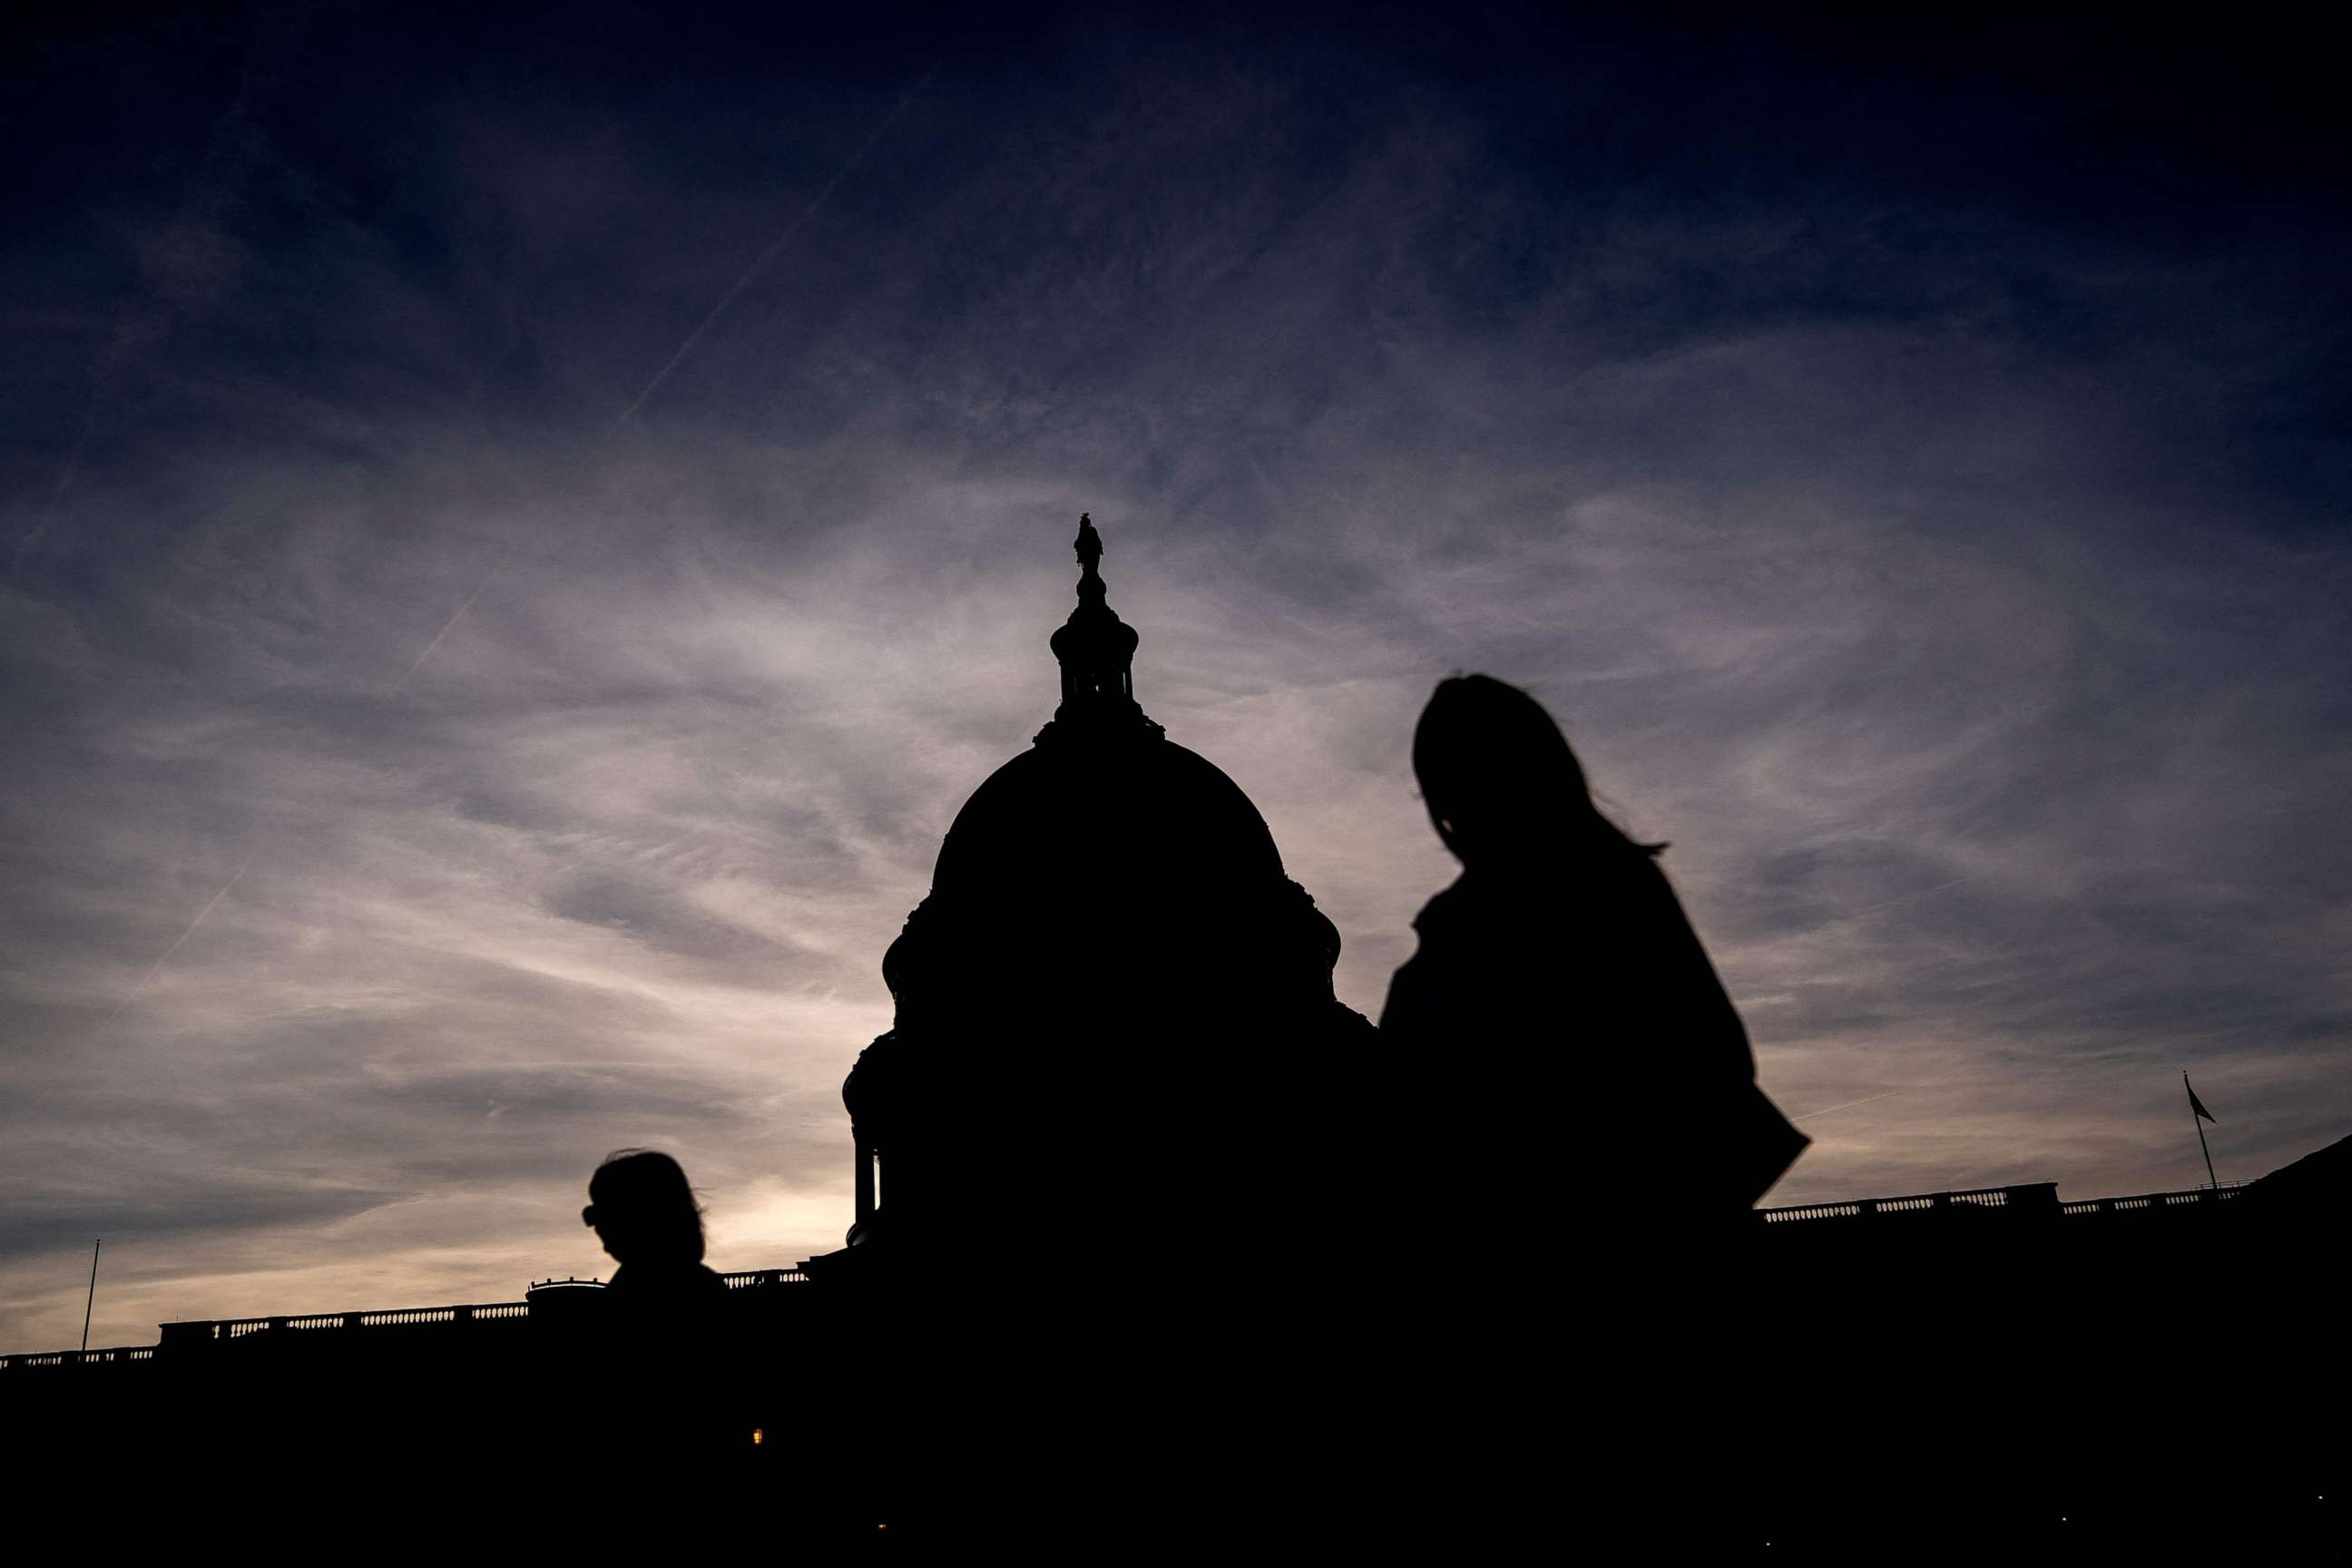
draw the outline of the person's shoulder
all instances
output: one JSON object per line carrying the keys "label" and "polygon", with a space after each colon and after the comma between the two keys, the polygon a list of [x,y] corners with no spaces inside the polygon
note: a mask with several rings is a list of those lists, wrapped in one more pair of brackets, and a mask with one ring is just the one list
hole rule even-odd
{"label": "person's shoulder", "polygon": [[1645,905],[1679,908],[1672,879],[1656,853],[1647,847],[1629,841],[1607,846],[1591,856],[1584,872],[1589,881],[1606,889],[1612,900]]}
{"label": "person's shoulder", "polygon": [[1464,914],[1467,906],[1476,901],[1475,893],[1465,895],[1465,889],[1469,879],[1465,874],[1428,900],[1412,920],[1412,929],[1426,934],[1433,929],[1442,930]]}
{"label": "person's shoulder", "polygon": [[1672,880],[1658,855],[1639,846],[1628,844],[1622,855],[1622,875],[1649,890],[1668,900],[1675,900]]}

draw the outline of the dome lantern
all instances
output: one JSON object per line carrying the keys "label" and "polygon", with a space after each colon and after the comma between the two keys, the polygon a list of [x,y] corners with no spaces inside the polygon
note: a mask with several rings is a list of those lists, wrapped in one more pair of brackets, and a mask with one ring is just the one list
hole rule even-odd
{"label": "dome lantern", "polygon": [[1063,626],[1055,631],[1049,643],[1061,668],[1061,701],[1054,719],[1037,737],[1039,742],[1077,732],[1094,735],[1142,732],[1157,735],[1164,731],[1144,715],[1133,697],[1132,661],[1140,637],[1107,605],[1107,584],[1097,570],[1104,545],[1087,513],[1082,515],[1074,548],[1082,571],[1076,590],[1078,603]]}

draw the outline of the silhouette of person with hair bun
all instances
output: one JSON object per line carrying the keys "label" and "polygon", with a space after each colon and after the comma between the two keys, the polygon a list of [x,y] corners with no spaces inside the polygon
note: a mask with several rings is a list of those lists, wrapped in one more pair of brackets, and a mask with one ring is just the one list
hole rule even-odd
{"label": "silhouette of person with hair bun", "polygon": [[609,1155],[592,1175],[583,1222],[594,1229],[606,1252],[620,1264],[603,1294],[608,1356],[604,1367],[642,1458],[667,1462],[706,1459],[731,1438],[704,1367],[706,1352],[723,1331],[729,1291],[725,1282],[704,1264],[705,1244],[701,1211],[682,1169],[670,1155],[651,1150],[625,1149]]}
{"label": "silhouette of person with hair bun", "polygon": [[621,1265],[607,1287],[616,1299],[629,1301],[636,1312],[659,1314],[725,1300],[726,1284],[703,1263],[706,1247],[700,1207],[681,1167],[671,1156],[653,1150],[624,1149],[611,1153],[592,1175],[583,1222],[596,1230],[604,1250]]}

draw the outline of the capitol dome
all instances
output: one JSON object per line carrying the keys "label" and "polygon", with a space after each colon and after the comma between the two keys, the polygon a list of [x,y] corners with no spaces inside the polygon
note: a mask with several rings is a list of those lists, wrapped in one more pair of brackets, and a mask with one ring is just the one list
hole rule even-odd
{"label": "capitol dome", "polygon": [[[1006,762],[977,789],[960,811],[942,845],[934,870],[934,889],[1005,888],[1013,879],[1045,876],[1065,885],[1101,880],[1217,883],[1284,874],[1271,833],[1247,796],[1221,769],[1185,747],[1157,737],[1129,745],[1040,745]],[[1108,840],[1122,850],[1121,865],[1108,865],[1102,854]]]}
{"label": "capitol dome", "polygon": [[883,962],[897,1012],[893,1028],[866,1050],[843,1090],[858,1138],[858,1226],[851,1239],[947,1253],[1044,1234],[1083,1254],[1116,1245],[1139,1247],[1244,1202],[1218,1148],[1270,1114],[1294,1122],[1373,1030],[1332,995],[1339,933],[1285,868],[1267,825],[1244,792],[1213,763],[1168,739],[1134,700],[1131,665],[1139,638],[1108,606],[1096,529],[1080,521],[1078,606],[1051,641],[1063,673],[1061,705],[1031,745],[983,781],[958,814],[937,858],[931,889]]}

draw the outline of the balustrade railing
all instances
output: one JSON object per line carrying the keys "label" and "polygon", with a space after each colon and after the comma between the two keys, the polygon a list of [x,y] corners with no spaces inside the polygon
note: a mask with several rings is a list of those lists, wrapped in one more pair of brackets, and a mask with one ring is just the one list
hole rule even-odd
{"label": "balustrade railing", "polygon": [[796,1267],[722,1274],[720,1278],[731,1290],[753,1287],[782,1284],[805,1283],[807,1276]]}
{"label": "balustrade railing", "polygon": [[[528,1300],[449,1306],[189,1321],[164,1325],[164,1342],[170,1345],[220,1343],[279,1333],[312,1335],[320,1331],[527,1321],[532,1312]],[[142,1346],[77,1352],[35,1352],[0,1356],[0,1370],[91,1364],[151,1363],[155,1359],[158,1346]],[[799,1268],[780,1268],[722,1274],[721,1279],[731,1292],[804,1283],[808,1278]],[[592,1285],[596,1281],[565,1280],[562,1284]]]}
{"label": "balustrade railing", "polygon": [[1767,1225],[1816,1219],[1871,1217],[1880,1215],[2015,1207],[2048,1209],[2055,1201],[2054,1184],[2038,1184],[2018,1186],[1953,1191],[1870,1199],[1847,1200],[1753,1210],[1758,1221]]}
{"label": "balustrade railing", "polygon": [[436,1308],[433,1309],[407,1309],[359,1313],[359,1327],[399,1326],[457,1321],[458,1310],[455,1308]]}
{"label": "balustrade railing", "polygon": [[2066,1202],[2056,1201],[2054,1184],[2046,1184],[1784,1206],[1753,1211],[1758,1221],[1767,1225],[1800,1221],[1942,1212],[1973,1208],[2019,1208],[2063,1215],[2170,1210],[2230,1201],[2252,1184],[2234,1182],[2185,1190]]}
{"label": "balustrade railing", "polygon": [[155,1359],[156,1346],[112,1347],[84,1352],[34,1352],[0,1356],[0,1368],[9,1369],[50,1366],[149,1363]]}
{"label": "balustrade railing", "polygon": [[2061,1205],[2063,1214],[2072,1215],[2090,1214],[2169,1210],[2195,1205],[2218,1205],[2236,1198],[2250,1184],[2242,1181],[2179,1191],[2069,1202]]}

